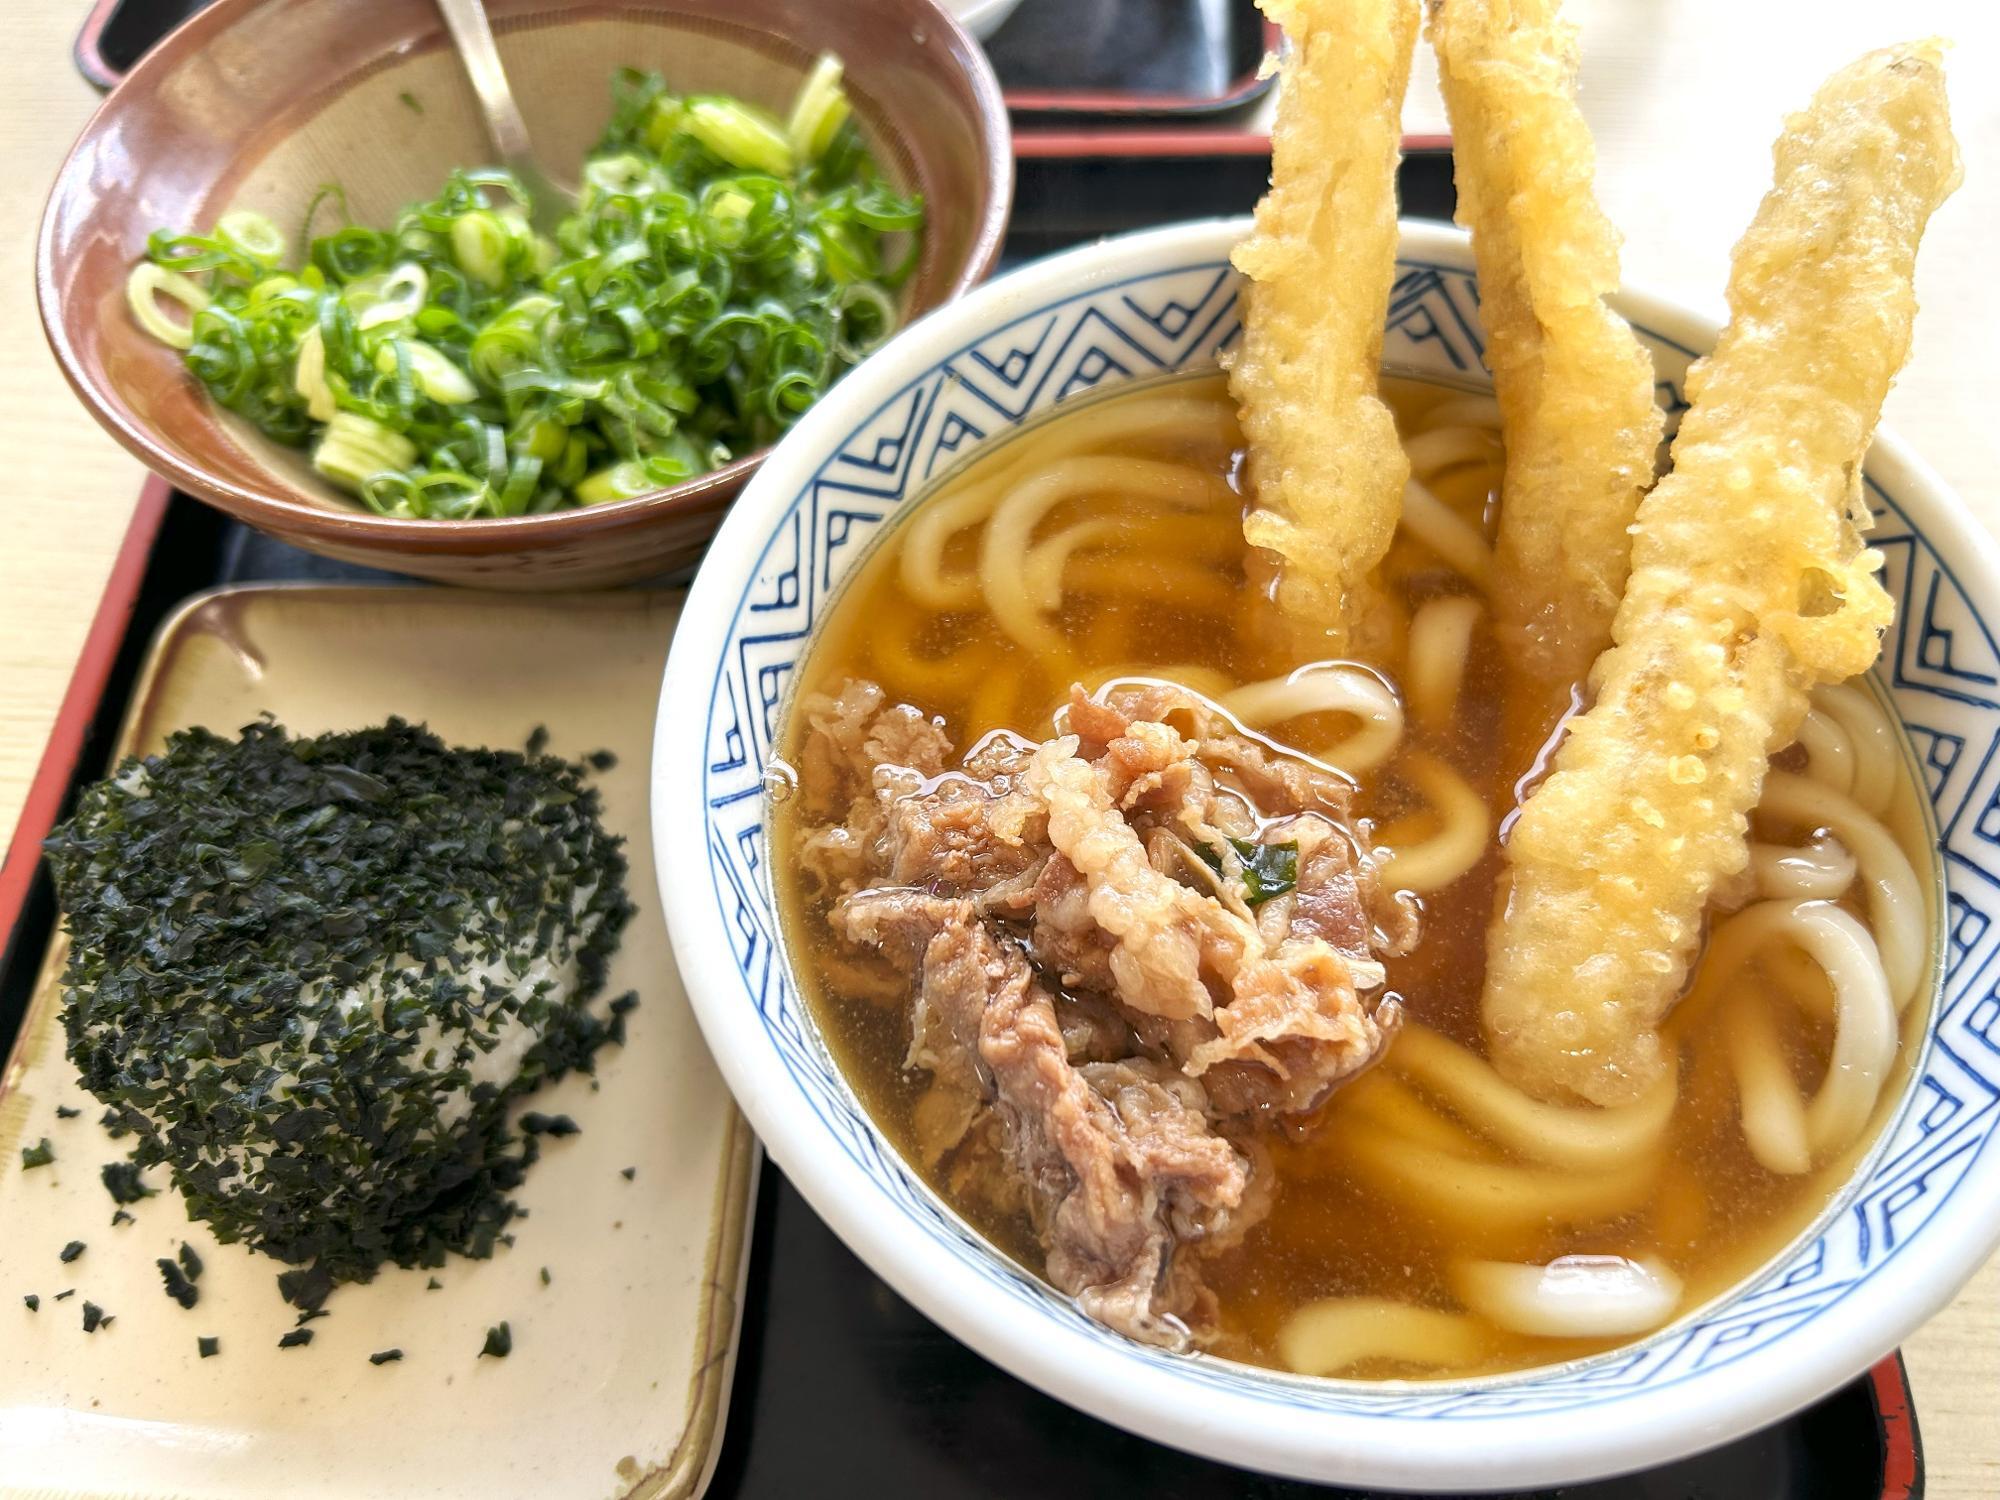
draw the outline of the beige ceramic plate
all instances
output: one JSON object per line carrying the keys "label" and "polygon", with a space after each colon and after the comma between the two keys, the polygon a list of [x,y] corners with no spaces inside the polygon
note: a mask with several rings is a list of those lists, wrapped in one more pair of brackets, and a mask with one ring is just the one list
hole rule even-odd
{"label": "beige ceramic plate", "polygon": [[[484,1262],[454,1259],[435,1274],[388,1269],[374,1283],[336,1291],[309,1347],[277,1349],[293,1318],[274,1287],[278,1262],[214,1240],[168,1192],[135,1205],[136,1222],[118,1228],[98,1169],[121,1155],[64,1059],[52,952],[0,1097],[0,1496],[324,1500],[450,1496],[485,1500],[691,1496],[705,1484],[719,1445],[738,1320],[755,1144],[708,1056],[677,978],[658,909],[646,814],[651,723],[679,594],[651,593],[520,599],[431,590],[305,587],[226,590],[194,600],[163,627],[122,735],[121,752],[153,750],[170,730],[200,724],[228,733],[266,709],[298,733],[358,727],[395,715],[426,722],[449,742],[517,748],[543,723],[553,752],[576,758],[603,747],[619,757],[600,777],[607,827],[629,837],[629,891],[640,907],[612,967],[608,992],[639,991],[627,1046],[600,1054],[598,1084],[575,1076],[533,1097],[533,1108],[574,1115],[582,1134],[548,1141],[519,1198],[531,1216],[513,1226],[517,1243]],[[187,1239],[207,1264],[194,1310],[169,1301],[154,1263]],[[511,1358],[478,1358],[488,1327],[506,1319],[515,1339]],[[47,1136],[56,1150],[52,1167],[21,1171],[19,1148]],[[115,1320],[89,1336],[80,1328],[85,1299]],[[371,1367],[370,1352],[402,1348],[402,1361]],[[220,1338],[219,1357],[198,1358],[200,1335]],[[69,1266],[58,1254],[74,1238],[88,1248]]]}

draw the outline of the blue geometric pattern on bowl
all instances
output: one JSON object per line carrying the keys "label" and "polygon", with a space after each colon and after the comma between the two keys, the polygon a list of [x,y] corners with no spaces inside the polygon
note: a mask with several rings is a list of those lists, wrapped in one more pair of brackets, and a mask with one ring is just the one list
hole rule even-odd
{"label": "blue geometric pattern on bowl", "polygon": [[[2000,645],[1945,563],[1873,481],[1868,489],[1898,615],[1880,670],[1916,748],[1936,810],[1948,883],[1944,988],[1932,1045],[1867,1179],[1821,1232],[1722,1305],[1624,1350],[1496,1381],[1388,1386],[1305,1380],[1209,1358],[1174,1357],[1104,1332],[1050,1289],[1005,1261],[941,1202],[878,1133],[828,1056],[782,963],[768,867],[762,778],[795,662],[821,611],[896,508],[983,443],[1082,391],[1212,364],[1238,333],[1235,273],[1222,261],[1204,260],[1053,301],[953,354],[884,402],[794,498],[738,604],[707,712],[705,799],[715,896],[733,942],[745,993],[794,1082],[841,1148],[909,1221],[980,1271],[995,1291],[1137,1360],[1169,1366],[1177,1377],[1290,1408],[1430,1420],[1602,1406],[1627,1390],[1655,1390],[1768,1346],[1856,1294],[1920,1236],[2000,1126],[2000,759]],[[1383,363],[1404,373],[1484,382],[1474,278],[1455,267],[1404,260],[1390,301]],[[1690,350],[1641,326],[1657,365],[1663,404],[1677,414]]]}

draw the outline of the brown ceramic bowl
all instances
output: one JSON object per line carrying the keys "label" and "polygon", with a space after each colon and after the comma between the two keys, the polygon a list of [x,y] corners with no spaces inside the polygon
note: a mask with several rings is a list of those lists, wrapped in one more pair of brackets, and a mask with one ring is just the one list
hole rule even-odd
{"label": "brown ceramic bowl", "polygon": [[[357,222],[386,225],[403,205],[431,196],[449,169],[492,159],[471,92],[431,0],[219,0],[161,42],[103,102],[60,171],[40,231],[36,284],[46,333],[69,381],[112,436],[170,481],[257,528],[315,553],[449,582],[526,590],[608,585],[692,563],[761,453],[671,489],[581,509],[507,519],[414,522],[373,515],[312,474],[302,453],[273,443],[214,404],[174,352],[143,333],[125,308],[125,278],[154,227],[206,227],[231,207],[259,208],[281,226],[298,226],[321,184],[339,182]],[[501,52],[539,153],[570,174],[609,116],[609,78],[618,65],[660,70],[675,89],[729,93],[782,111],[819,51],[841,55],[856,118],[886,176],[926,197],[927,227],[918,266],[904,293],[909,319],[957,297],[984,276],[997,258],[1012,192],[1012,147],[998,85],[982,51],[932,0],[627,0],[487,0]]]}

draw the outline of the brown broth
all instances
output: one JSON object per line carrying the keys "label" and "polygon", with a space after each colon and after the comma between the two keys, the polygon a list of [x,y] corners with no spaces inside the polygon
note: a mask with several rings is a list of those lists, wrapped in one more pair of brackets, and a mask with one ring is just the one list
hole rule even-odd
{"label": "brown broth", "polygon": [[[1280,1187],[1274,1211],[1235,1249],[1203,1263],[1222,1310],[1217,1353],[1280,1367],[1278,1331],[1291,1312],[1319,1298],[1360,1294],[1455,1309],[1447,1265],[1465,1255],[1540,1263],[1570,1253],[1656,1255],[1684,1279],[1683,1312],[1718,1294],[1769,1259],[1817,1218],[1900,1101],[1928,1002],[1920,998],[1904,1019],[1902,1054],[1861,1142],[1805,1177],[1778,1177],[1758,1165],[1743,1142],[1717,1005],[1681,1037],[1682,1081],[1662,1165],[1634,1210],[1586,1224],[1468,1225],[1444,1222],[1350,1169],[1342,1144],[1379,1129],[1369,1108],[1386,1084],[1378,1072],[1342,1088],[1312,1117],[1267,1134]],[[907,523],[876,549],[838,599],[801,671],[798,691],[836,691],[843,679],[863,675],[944,720],[961,750],[996,726],[1043,739],[1070,680],[1195,667],[1233,685],[1279,676],[1301,665],[1247,569],[1236,497],[1193,513],[1115,493],[1060,503],[1033,531],[1037,541],[1087,517],[1131,528],[1132,546],[1072,557],[1057,626],[1068,656],[1036,662],[979,607],[931,607],[912,597],[899,573]],[[1482,793],[1497,823],[1517,802],[1516,784],[1541,753],[1563,685],[1546,687],[1530,701],[1513,685],[1481,623],[1451,726],[1433,739],[1412,724],[1394,760],[1362,781],[1357,812],[1385,827],[1417,803],[1403,768],[1413,749],[1439,755]],[[785,929],[824,1035],[867,1109],[913,1163],[911,1113],[925,1080],[905,1070],[909,1007],[864,998],[839,984],[826,912],[782,853],[777,863]],[[1496,844],[1470,873],[1423,899],[1422,937],[1412,953],[1388,961],[1388,984],[1413,1020],[1478,1050],[1478,1005],[1499,854]],[[1350,1374],[1462,1376],[1539,1365],[1627,1342],[1530,1338],[1488,1326],[1482,1358],[1450,1369],[1357,1366]],[[1473,588],[1403,532],[1383,572],[1405,604]],[[1432,490],[1490,536],[1500,471],[1497,457],[1434,477]],[[1157,430],[1100,451],[1177,460],[1233,477],[1234,444],[1189,439]],[[1794,1075],[1810,1086],[1827,1063],[1831,1028],[1778,1006]],[[1904,778],[1891,827],[1925,882],[1930,879],[1921,801]],[[1164,382],[1080,407],[1085,419],[1112,406],[1183,395],[1222,400],[1219,377]],[[954,1203],[997,1244],[1030,1268],[1040,1256],[1026,1222],[996,1222],[973,1203]],[[1435,385],[1390,380],[1384,391],[1407,432],[1432,407],[1462,394]],[[926,505],[986,482],[1020,457],[1021,439],[938,485]],[[1294,719],[1280,737],[1309,750],[1337,737],[1336,716]],[[977,536],[968,530],[942,550],[946,573],[975,566]],[[1502,1165],[1516,1161],[1504,1149],[1478,1142],[1468,1152]],[[786,806],[775,817],[780,851],[794,835]],[[1033,430],[1060,438],[1075,410]],[[1736,984],[1760,982],[1754,962]],[[1866,922],[1853,892],[1842,900]]]}

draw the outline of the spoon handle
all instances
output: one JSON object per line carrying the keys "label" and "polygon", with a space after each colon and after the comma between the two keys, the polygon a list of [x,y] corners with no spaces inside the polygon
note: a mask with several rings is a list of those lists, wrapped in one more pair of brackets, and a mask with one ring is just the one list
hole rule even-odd
{"label": "spoon handle", "polygon": [[484,115],[493,144],[506,166],[513,170],[532,162],[528,132],[505,75],[482,0],[436,0]]}

